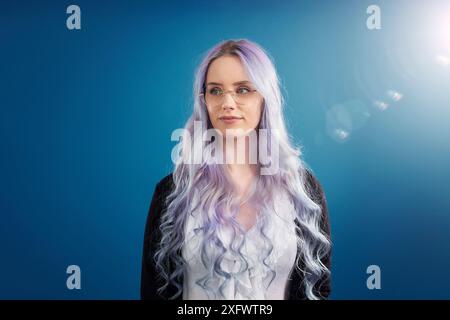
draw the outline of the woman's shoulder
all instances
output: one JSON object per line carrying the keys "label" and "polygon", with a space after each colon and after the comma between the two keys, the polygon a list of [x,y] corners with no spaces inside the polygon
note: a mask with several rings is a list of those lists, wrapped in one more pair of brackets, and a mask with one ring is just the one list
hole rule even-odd
{"label": "woman's shoulder", "polygon": [[321,228],[330,236],[330,227],[328,207],[326,196],[321,184],[318,179],[310,169],[304,169],[304,178],[307,191],[313,201],[319,205],[320,205],[322,211],[321,218]]}
{"label": "woman's shoulder", "polygon": [[150,208],[150,211],[156,211],[160,213],[162,212],[166,205],[166,199],[173,189],[173,185],[174,187],[172,172],[157,182],[157,183],[154,189],[153,195]]}
{"label": "woman's shoulder", "polygon": [[324,191],[321,184],[316,176],[311,169],[307,168],[304,168],[302,172],[303,172],[303,175],[305,183],[306,188],[309,194],[312,198],[313,200],[318,201],[323,201],[325,197]]}
{"label": "woman's shoulder", "polygon": [[173,173],[171,173],[167,175],[157,182],[156,189],[161,192],[168,191],[173,187]]}

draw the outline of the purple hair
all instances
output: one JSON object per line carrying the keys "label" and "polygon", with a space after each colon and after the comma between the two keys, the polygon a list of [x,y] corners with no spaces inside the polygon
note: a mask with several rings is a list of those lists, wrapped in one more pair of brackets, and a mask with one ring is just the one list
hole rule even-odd
{"label": "purple hair", "polygon": [[[286,194],[293,202],[299,224],[296,228],[297,232],[297,244],[301,253],[296,260],[295,267],[299,269],[302,261],[305,270],[300,270],[305,274],[304,281],[305,296],[310,299],[319,299],[312,289],[322,275],[330,273],[320,260],[329,252],[331,246],[330,240],[319,228],[322,210],[320,206],[309,197],[306,187],[305,164],[301,158],[301,149],[292,145],[287,132],[282,110],[284,103],[280,90],[280,82],[270,56],[258,45],[246,39],[222,41],[208,52],[197,69],[194,84],[194,111],[184,127],[193,138],[194,121],[201,121],[204,128],[212,128],[208,113],[203,101],[198,97],[205,91],[205,78],[211,62],[224,55],[232,55],[239,58],[253,84],[264,99],[259,129],[276,129],[270,139],[276,139],[279,147],[279,169],[276,174],[259,176],[249,196],[252,202],[259,206],[262,218],[274,211],[274,195],[278,193]],[[178,291],[172,298],[176,298],[182,293],[183,284],[179,282],[185,270],[186,262],[181,254],[185,238],[185,227],[188,215],[194,210],[200,210],[202,217],[203,242],[199,254],[208,273],[196,283],[204,288],[207,293],[219,299],[223,288],[232,275],[221,268],[221,263],[227,250],[217,234],[218,229],[223,222],[231,224],[235,236],[243,231],[234,217],[238,211],[240,200],[236,195],[231,181],[228,176],[226,165],[201,163],[197,164],[188,164],[181,162],[176,164],[173,174],[174,188],[166,200],[167,209],[163,214],[160,228],[162,236],[159,248],[155,254],[156,266],[165,283],[158,291],[163,292],[171,283],[177,287]],[[273,280],[276,273],[266,261],[273,249],[272,241],[267,237],[265,220],[263,218],[259,231],[265,242],[264,257],[261,262],[271,271]],[[239,241],[239,237],[235,237],[230,249],[240,259],[244,267],[238,272],[245,272],[248,267],[241,251],[243,243]],[[190,159],[192,150],[186,142],[181,149],[181,158]],[[223,280],[219,288],[210,287],[209,283],[215,277]],[[213,257],[207,254],[207,247],[212,244],[216,249]],[[169,272],[169,261],[173,262],[175,267],[173,271]],[[202,141],[204,148],[210,142]],[[183,143],[187,141],[187,137],[183,137]]]}

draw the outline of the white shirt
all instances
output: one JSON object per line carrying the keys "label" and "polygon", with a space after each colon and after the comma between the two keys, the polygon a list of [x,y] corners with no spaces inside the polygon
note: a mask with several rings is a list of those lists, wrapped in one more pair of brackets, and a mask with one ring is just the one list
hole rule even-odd
{"label": "white shirt", "polygon": [[[238,273],[241,267],[241,260],[232,253],[229,248],[234,235],[231,227],[219,229],[218,235],[227,249],[221,265],[222,269],[233,274],[227,282],[223,291],[225,297],[218,295],[212,298],[196,281],[209,273],[200,259],[202,232],[197,233],[193,230],[201,226],[200,214],[198,210],[188,217],[185,228],[185,244],[182,251],[183,257],[188,262],[184,273],[183,294],[183,300],[190,300],[194,299],[203,300],[212,299],[241,300],[245,299],[272,300],[278,300],[285,299],[287,281],[294,266],[297,252],[297,240],[294,221],[295,213],[293,205],[286,195],[277,195],[275,203],[275,212],[266,213],[267,224],[265,233],[272,242],[273,249],[269,257],[265,260],[276,273],[275,277],[268,288],[266,288],[273,276],[268,267],[263,264],[261,254],[267,255],[264,240],[259,230],[262,218],[258,216],[257,223],[238,239],[244,241],[242,252],[248,264],[248,269],[243,273]],[[225,282],[224,278],[216,275],[209,284],[217,292],[220,285]]]}

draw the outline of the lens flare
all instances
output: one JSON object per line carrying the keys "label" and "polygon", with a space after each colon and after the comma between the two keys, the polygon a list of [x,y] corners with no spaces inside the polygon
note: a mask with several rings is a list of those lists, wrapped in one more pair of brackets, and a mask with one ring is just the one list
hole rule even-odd
{"label": "lens flare", "polygon": [[376,100],[374,103],[374,104],[378,109],[382,111],[386,110],[389,106],[389,104],[385,102],[380,100]]}
{"label": "lens flare", "polygon": [[436,56],[436,62],[440,65],[446,67],[450,65],[450,58],[444,55],[440,54],[439,54],[437,55]]}
{"label": "lens flare", "polygon": [[403,98],[403,94],[401,94],[401,93],[394,90],[389,90],[388,89],[387,94],[394,102],[398,102],[399,101]]}
{"label": "lens flare", "polygon": [[370,116],[370,114],[365,104],[359,100],[349,100],[334,105],[326,112],[326,126],[328,135],[336,141],[341,142],[348,140],[350,135],[355,131],[363,127]]}

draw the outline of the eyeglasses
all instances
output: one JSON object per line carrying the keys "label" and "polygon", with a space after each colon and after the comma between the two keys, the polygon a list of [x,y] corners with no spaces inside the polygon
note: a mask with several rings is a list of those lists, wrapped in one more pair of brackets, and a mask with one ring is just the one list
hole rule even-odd
{"label": "eyeglasses", "polygon": [[229,93],[237,104],[246,104],[252,101],[257,91],[256,89],[252,89],[245,87],[240,87],[236,89],[236,91],[231,90],[225,91],[217,87],[215,87],[208,90],[204,93],[201,93],[200,96],[203,100],[206,105],[217,105],[222,103],[224,99],[226,94]]}

